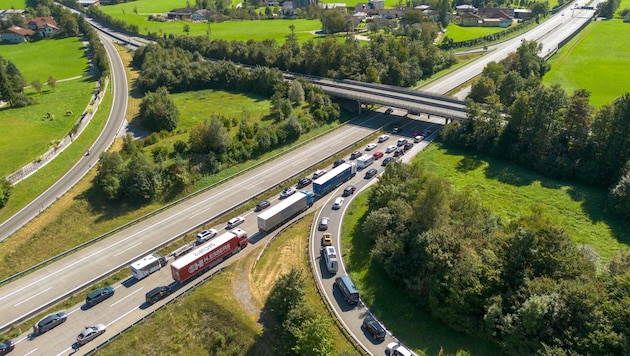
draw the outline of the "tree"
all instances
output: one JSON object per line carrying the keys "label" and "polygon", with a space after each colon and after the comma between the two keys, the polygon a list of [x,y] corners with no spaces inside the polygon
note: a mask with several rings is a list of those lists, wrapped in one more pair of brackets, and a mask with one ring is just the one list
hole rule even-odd
{"label": "tree", "polygon": [[55,77],[51,75],[48,77],[47,84],[54,90],[56,85],[56,81],[57,81]]}
{"label": "tree", "polygon": [[294,105],[298,106],[301,105],[304,100],[305,97],[304,90],[301,83],[297,80],[293,80],[290,85],[287,93],[288,97]]}
{"label": "tree", "polygon": [[43,84],[37,79],[36,79],[31,82],[31,86],[39,93],[41,93],[42,87],[43,89]]}
{"label": "tree", "polygon": [[304,288],[305,284],[304,277],[299,270],[293,267],[290,271],[282,275],[274,285],[269,294],[265,307],[276,320],[279,324],[283,324],[288,317],[291,310],[303,304],[304,302],[303,298],[305,294]]}
{"label": "tree", "polygon": [[177,126],[179,118],[179,111],[174,102],[170,97],[166,87],[159,87],[156,92],[148,92],[143,99],[140,105],[139,116],[144,126],[154,131],[160,131],[162,130],[173,131]]}
{"label": "tree", "polygon": [[134,154],[126,168],[122,177],[122,192],[128,203],[145,203],[151,201],[156,197],[159,190],[160,182],[160,177],[159,170],[141,154]]}
{"label": "tree", "polygon": [[610,190],[609,195],[610,200],[615,213],[623,217],[627,220],[630,220],[630,170],[628,170],[619,180],[615,186]]}
{"label": "tree", "polygon": [[21,93],[26,85],[26,81],[19,70],[12,61],[7,61],[6,72],[7,77],[11,82],[13,86],[13,91],[17,93]]}
{"label": "tree", "polygon": [[0,55],[0,100],[5,101],[12,105],[14,104],[16,96],[11,79],[6,72],[6,66],[3,58]]}
{"label": "tree", "polygon": [[325,10],[322,12],[321,19],[323,29],[325,33],[332,34],[345,31],[346,29],[346,21],[343,15],[339,10],[335,9]]}
{"label": "tree", "polygon": [[190,26],[189,24],[185,24],[183,27],[183,32],[187,34],[188,36],[190,32]]}
{"label": "tree", "polygon": [[78,23],[76,19],[70,11],[63,11],[61,15],[57,21],[60,31],[60,36],[65,37],[76,37],[79,33],[79,28]]}
{"label": "tree", "polygon": [[296,339],[296,343],[293,349],[298,355],[313,356],[323,356],[332,354],[334,350],[331,332],[331,326],[321,315],[315,314],[314,316],[305,320],[299,327],[292,330],[292,332]]}
{"label": "tree", "polygon": [[124,170],[124,163],[121,155],[117,152],[112,152],[104,151],[100,158],[97,173],[95,180],[96,185],[104,195],[106,199],[111,200],[118,198],[121,186],[121,181]]}
{"label": "tree", "polygon": [[190,150],[193,152],[202,153],[208,153],[212,152],[216,154],[220,154],[226,152],[231,143],[229,132],[221,120],[217,116],[213,116],[210,120],[200,125],[194,126],[191,130],[189,137]]}
{"label": "tree", "polygon": [[0,208],[3,208],[6,204],[7,203],[12,192],[13,187],[11,183],[6,179],[2,179],[1,181],[0,179]]}

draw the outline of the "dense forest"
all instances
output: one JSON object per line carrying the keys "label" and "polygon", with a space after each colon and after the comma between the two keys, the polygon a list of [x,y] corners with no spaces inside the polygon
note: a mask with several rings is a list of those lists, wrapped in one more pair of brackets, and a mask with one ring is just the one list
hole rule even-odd
{"label": "dense forest", "polygon": [[457,330],[489,339],[500,345],[506,353],[517,355],[587,355],[591,354],[614,355],[629,354],[630,321],[630,251],[626,250],[614,256],[604,270],[598,270],[592,249],[574,244],[561,227],[546,219],[543,212],[534,210],[532,214],[506,223],[483,207],[478,196],[472,191],[453,192],[445,179],[423,172],[422,167],[391,163],[369,196],[369,213],[362,226],[365,236],[373,241],[371,256],[408,293],[434,316]]}
{"label": "dense forest", "polygon": [[548,65],[536,55],[538,48],[536,42],[525,42],[518,50],[499,63],[490,63],[484,70],[482,76],[472,87],[468,102],[469,114],[467,119],[447,126],[442,132],[442,137],[447,144],[474,149],[493,156],[510,160],[522,166],[552,177],[579,181],[594,185],[611,188],[611,201],[616,212],[630,219],[630,173],[628,164],[630,157],[630,94],[624,94],[613,102],[598,109],[589,104],[590,93],[586,90],[577,90],[569,96],[559,85],[544,86],[540,80],[548,69]]}

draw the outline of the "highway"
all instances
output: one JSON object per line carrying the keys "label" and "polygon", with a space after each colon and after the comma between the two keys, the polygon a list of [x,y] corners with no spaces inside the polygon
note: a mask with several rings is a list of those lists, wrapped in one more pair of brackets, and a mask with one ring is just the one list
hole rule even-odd
{"label": "highway", "polygon": [[[349,124],[301,148],[253,170],[146,220],[128,229],[18,280],[0,288],[0,312],[2,316],[0,330],[4,330],[10,325],[49,306],[127,264],[135,259],[180,236],[182,232],[189,231],[242,202],[275,187],[278,183],[309,167],[318,160],[328,156],[365,137],[389,122],[391,118],[376,114],[360,122]],[[101,316],[88,313],[96,312],[117,301],[113,299],[84,313],[79,323],[95,320],[112,325],[104,337],[118,324],[132,320],[136,312],[105,310]],[[106,148],[120,127],[119,123],[108,135],[104,133],[94,145],[93,152]],[[97,155],[93,154],[82,159],[76,166],[88,163],[88,167],[96,163]],[[137,304],[138,295],[143,299],[143,292],[134,290],[134,297],[123,299]],[[69,331],[73,336],[64,344],[67,349],[80,329]],[[265,237],[254,234],[251,238],[254,245]],[[422,88],[428,91],[442,93],[449,91],[429,87]],[[117,298],[126,296],[122,291],[130,289],[117,287]],[[112,112],[121,106],[119,102],[113,106]],[[124,67],[111,72],[124,72]],[[55,334],[57,328],[44,336]],[[126,104],[127,91],[125,86],[124,95]],[[119,118],[124,121],[124,110]],[[70,321],[59,328],[70,326]],[[17,346],[22,349],[24,340]],[[128,306],[122,302],[115,305]],[[41,337],[28,342],[37,342]],[[105,45],[109,53],[111,46]],[[142,282],[151,281],[152,276]],[[459,83],[466,78],[459,77]]]}
{"label": "highway", "polygon": [[[80,180],[98,161],[100,154],[106,150],[113,142],[125,121],[128,97],[128,88],[125,70],[121,59],[113,45],[101,34],[101,38],[110,59],[112,76],[111,85],[113,93],[113,101],[108,119],[103,130],[91,148],[92,155],[82,157],[67,173],[44,192],[23,208],[0,225],[0,242],[8,237],[38,215],[52,204]],[[27,181],[21,184],[28,184]]]}

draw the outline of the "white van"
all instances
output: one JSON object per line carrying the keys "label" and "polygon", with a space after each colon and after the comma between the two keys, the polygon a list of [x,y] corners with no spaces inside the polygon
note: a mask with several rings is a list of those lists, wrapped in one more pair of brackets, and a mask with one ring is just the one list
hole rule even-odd
{"label": "white van", "polygon": [[338,260],[335,248],[332,246],[326,246],[324,249],[324,256],[328,272],[334,274],[338,271]]}

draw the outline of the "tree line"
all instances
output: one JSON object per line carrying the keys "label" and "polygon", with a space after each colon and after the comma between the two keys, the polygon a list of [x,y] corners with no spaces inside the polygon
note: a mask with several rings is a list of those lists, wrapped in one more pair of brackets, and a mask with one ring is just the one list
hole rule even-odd
{"label": "tree line", "polygon": [[539,208],[532,208],[532,213],[506,223],[482,206],[478,193],[468,190],[454,191],[445,179],[425,172],[420,165],[405,165],[397,162],[388,166],[378,183],[368,195],[369,212],[362,225],[364,236],[372,242],[371,256],[400,287],[436,318],[459,331],[489,339],[501,346],[506,353],[517,355],[583,355],[594,354],[621,355],[630,353],[630,327],[628,323],[630,292],[630,250],[625,250],[615,255],[603,269],[599,268],[597,255],[591,246],[576,245],[562,228],[545,217],[545,212]]}
{"label": "tree line", "polygon": [[[475,149],[491,156],[506,159],[545,175],[557,178],[573,180],[604,187],[614,187],[624,183],[616,190],[612,190],[615,207],[627,206],[626,199],[630,199],[630,188],[624,180],[630,178],[628,171],[630,156],[630,94],[625,94],[596,110],[589,102],[590,94],[587,90],[579,89],[569,96],[559,85],[545,86],[541,83],[541,78],[549,70],[549,65],[536,55],[539,48],[536,43],[525,41],[518,50],[499,63],[491,63],[486,66],[480,79],[472,86],[468,104],[469,115],[465,120],[447,126],[441,133],[446,144]],[[629,218],[628,210],[617,208],[617,212]]]}
{"label": "tree line", "polygon": [[[123,151],[107,153],[102,156],[95,181],[96,187],[107,200],[142,204],[160,197],[167,200],[181,193],[203,175],[216,173],[224,167],[256,158],[274,148],[291,143],[315,127],[338,120],[341,111],[321,89],[303,80],[285,82],[279,70],[259,67],[249,70],[226,61],[203,61],[201,57],[178,48],[163,48],[158,45],[151,45],[140,49],[134,55],[133,64],[143,69],[135,84],[142,90],[147,91],[141,103],[138,118],[143,127],[155,132],[145,139],[135,142],[129,137],[124,138]],[[240,118],[211,113],[205,122],[194,126],[188,131],[188,140],[178,140],[171,144],[160,144],[160,139],[179,132],[177,128],[180,112],[168,93],[209,88],[247,92],[271,98],[270,113],[262,120],[269,121],[264,125],[254,122],[245,111]]]}
{"label": "tree line", "polygon": [[453,65],[456,61],[452,53],[443,51],[433,45],[430,36],[420,36],[416,39],[411,37],[396,38],[380,34],[372,36],[372,40],[366,45],[361,45],[359,41],[352,37],[340,41],[334,37],[328,37],[317,41],[309,40],[300,46],[297,36],[292,28],[284,44],[280,45],[274,40],[256,41],[230,41],[219,39],[212,40],[204,36],[169,36],[160,40],[160,44],[167,48],[178,47],[191,52],[197,52],[203,57],[236,62],[251,65],[277,68],[281,70],[337,79],[351,79],[369,82],[375,82],[406,87],[415,84],[421,79],[429,77],[438,71]]}

